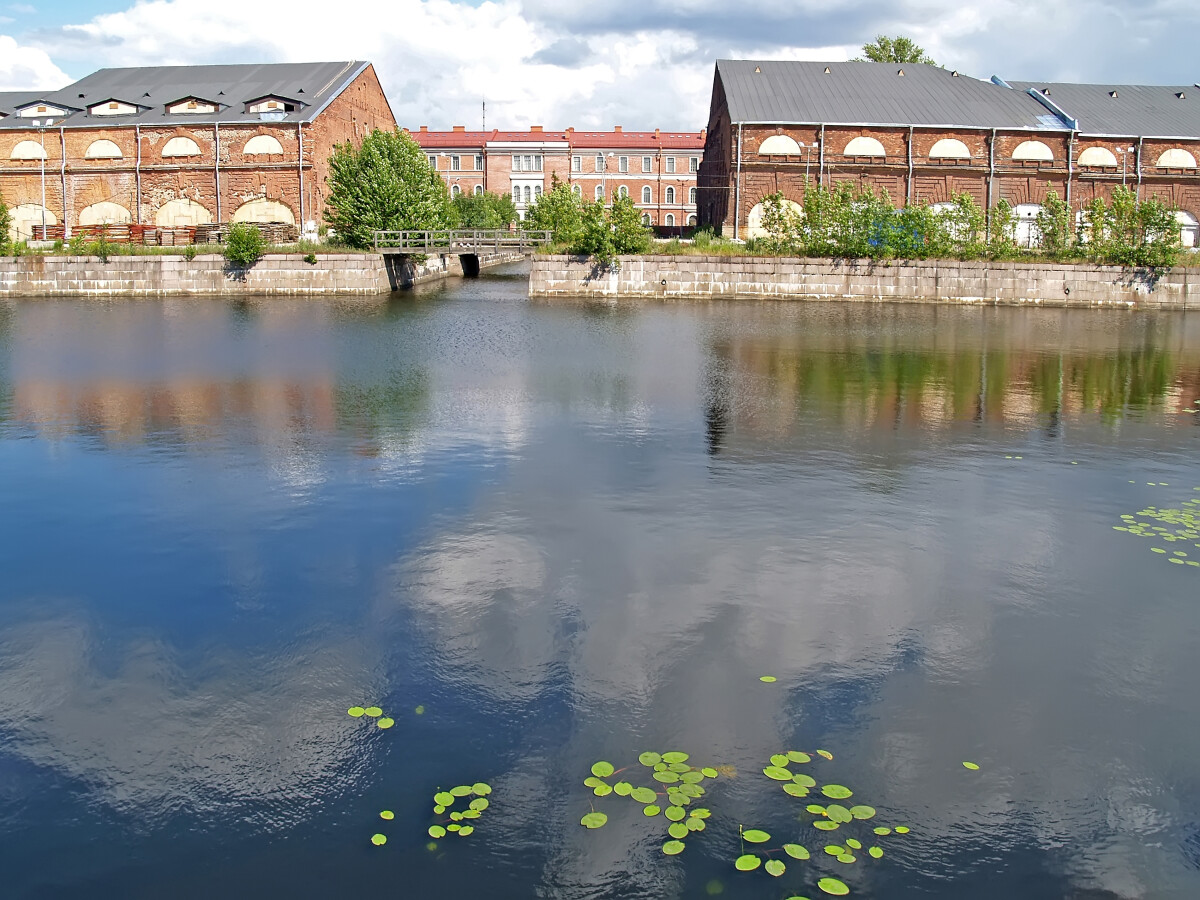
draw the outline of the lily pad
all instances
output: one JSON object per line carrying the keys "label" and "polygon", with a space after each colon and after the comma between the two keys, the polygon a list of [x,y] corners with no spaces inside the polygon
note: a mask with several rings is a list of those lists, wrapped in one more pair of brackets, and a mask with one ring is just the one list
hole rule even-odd
{"label": "lily pad", "polygon": [[355,718],[362,717],[365,713],[365,708],[358,706],[352,706],[347,711],[348,715]]}
{"label": "lily pad", "polygon": [[647,817],[652,817],[658,815],[661,811],[661,807],[655,804],[650,804],[643,807],[643,814]]}
{"label": "lily pad", "polygon": [[826,808],[823,806],[815,804],[806,805],[806,811],[813,814],[825,816],[826,812]]}
{"label": "lily pad", "polygon": [[841,785],[833,784],[829,784],[822,787],[822,793],[826,796],[833,799],[845,799],[851,797],[853,793],[851,790]]}
{"label": "lily pad", "polygon": [[695,832],[703,831],[706,826],[703,819],[689,817],[684,824],[684,826],[688,831]]}
{"label": "lily pad", "polygon": [[873,846],[869,848],[868,852],[871,857],[877,859],[884,857],[884,852],[879,846]]}
{"label": "lily pad", "polygon": [[450,793],[455,797],[462,797],[467,796],[473,793],[471,786],[461,785],[460,786],[456,786],[450,789]]}
{"label": "lily pad", "polygon": [[473,833],[474,827],[470,825],[464,825],[459,828],[458,834],[461,838],[469,835]]}
{"label": "lily pad", "polygon": [[816,786],[816,780],[807,774],[801,773],[792,776],[792,781],[797,784],[806,787],[811,788]]}
{"label": "lily pad", "polygon": [[872,807],[865,805],[857,805],[850,808],[850,813],[854,819],[863,820],[867,820],[873,818],[876,814],[876,810]]}
{"label": "lily pad", "polygon": [[476,819],[480,817],[482,811],[475,809],[468,809],[461,814],[461,819]]}
{"label": "lily pad", "polygon": [[463,812],[455,811],[450,813],[451,820],[456,822],[460,821],[463,817]]}
{"label": "lily pad", "polygon": [[775,859],[771,859],[766,862],[764,868],[767,873],[775,877],[783,875],[786,870],[786,865],[782,861]]}
{"label": "lily pad", "polygon": [[769,778],[780,781],[791,781],[793,777],[793,773],[784,768],[775,766],[764,767],[763,773]]}
{"label": "lily pad", "polygon": [[849,887],[836,878],[823,878],[818,881],[818,888],[828,894],[836,896],[843,896],[849,894]]}
{"label": "lily pad", "polygon": [[896,834],[906,834],[910,832],[910,828],[907,826],[898,826],[894,829]]}
{"label": "lily pad", "polygon": [[680,821],[685,817],[686,813],[684,809],[680,806],[674,805],[666,808],[665,813],[666,818],[674,822]]}
{"label": "lily pad", "polygon": [[605,783],[601,783],[593,788],[593,793],[598,797],[603,797],[613,793],[613,788]]}
{"label": "lily pad", "polygon": [[470,809],[480,811],[487,809],[491,802],[486,798],[480,797],[471,801],[469,805]]}
{"label": "lily pad", "polygon": [[705,808],[698,808],[690,811],[689,816],[701,819],[708,819],[711,815],[711,811]]}
{"label": "lily pad", "polygon": [[746,854],[739,857],[735,862],[735,867],[740,871],[752,871],[758,868],[762,864],[762,860],[758,856],[751,854]]}
{"label": "lily pad", "polygon": [[760,681],[764,683],[775,683],[778,679],[774,676],[768,675],[764,675],[759,678]]}
{"label": "lily pad", "polygon": [[681,839],[687,836],[689,832],[688,827],[680,822],[673,822],[668,829],[668,834],[675,839]]}
{"label": "lily pad", "polygon": [[445,828],[439,825],[433,825],[427,830],[430,837],[437,839],[444,837],[447,833]]}
{"label": "lily pad", "polygon": [[820,756],[827,760],[833,760],[833,754],[826,750],[816,750],[815,752]]}
{"label": "lily pad", "polygon": [[434,810],[434,814],[440,815],[445,812],[446,807],[441,805],[435,805]]}
{"label": "lily pad", "polygon": [[685,783],[692,784],[697,784],[703,781],[705,777],[700,771],[686,771],[681,773],[680,774],[680,780]]}
{"label": "lily pad", "polygon": [[677,773],[665,771],[654,772],[653,778],[661,783],[668,784],[679,782],[679,777]]}
{"label": "lily pad", "polygon": [[630,793],[630,797],[636,801],[644,804],[649,803],[653,803],[658,796],[652,789],[644,787],[636,787]]}
{"label": "lily pad", "polygon": [[681,854],[685,848],[685,844],[681,841],[677,840],[672,840],[667,842],[663,845],[662,852],[666,855],[671,856]]}
{"label": "lily pad", "polygon": [[845,853],[846,851],[844,847],[839,845],[827,845],[822,849],[828,855],[836,857]]}
{"label": "lily pad", "polygon": [[825,831],[831,831],[836,830],[840,827],[839,823],[827,820],[821,820],[813,823],[813,827]]}
{"label": "lily pad", "polygon": [[880,826],[874,829],[874,833],[879,836],[885,836],[891,834],[892,830],[887,827]]}
{"label": "lily pad", "polygon": [[376,706],[366,707],[364,711],[365,715],[373,718],[381,716],[383,712],[382,709]]}
{"label": "lily pad", "polygon": [[786,754],[790,761],[800,763],[807,763],[811,761],[811,757],[809,754],[799,751],[792,750]]}
{"label": "lily pad", "polygon": [[585,787],[593,788],[606,783],[601,779],[595,776],[590,776],[584,779],[583,783]]}
{"label": "lily pad", "polygon": [[380,729],[389,729],[395,725],[394,719],[388,717],[378,718],[377,725]]}
{"label": "lily pad", "polygon": [[605,813],[593,811],[581,818],[581,823],[585,828],[592,829],[600,828],[607,822],[608,818]]}
{"label": "lily pad", "polygon": [[442,791],[435,794],[434,799],[435,803],[442,806],[451,806],[455,801],[455,796],[449,792]]}
{"label": "lily pad", "polygon": [[613,791],[619,796],[628,796],[632,793],[633,787],[629,782],[622,781],[617,783],[613,786]]}
{"label": "lily pad", "polygon": [[783,790],[790,795],[799,798],[803,798],[809,794],[809,788],[790,782],[782,785]]}
{"label": "lily pad", "polygon": [[857,839],[851,838],[846,840],[846,846],[851,849],[858,850],[862,849],[862,844]]}
{"label": "lily pad", "polygon": [[609,777],[614,773],[615,769],[611,763],[604,761],[593,763],[591,770],[592,774],[598,777],[603,778]]}
{"label": "lily pad", "polygon": [[964,768],[974,771],[978,771],[980,768],[980,766],[974,762],[964,761],[962,764]]}
{"label": "lily pad", "polygon": [[393,820],[395,816],[394,812],[389,810],[384,810],[379,813],[381,819],[388,820]]}
{"label": "lily pad", "polygon": [[649,767],[653,767],[661,761],[661,755],[651,751],[647,751],[639,754],[639,762],[643,765]]}
{"label": "lily pad", "polygon": [[742,838],[752,843],[763,843],[770,840],[770,834],[757,829],[750,829],[742,832]]}
{"label": "lily pad", "polygon": [[677,751],[673,751],[662,754],[662,761],[671,764],[686,762],[689,758],[689,754]]}
{"label": "lily pad", "polygon": [[837,857],[838,861],[845,864],[851,864],[856,862],[856,858],[853,854],[847,853]]}
{"label": "lily pad", "polygon": [[772,766],[781,768],[789,766],[790,760],[786,754],[776,754],[771,756],[770,761]]}
{"label": "lily pad", "polygon": [[826,814],[829,819],[834,822],[843,824],[852,821],[853,817],[848,809],[838,804],[832,804],[826,808]]}
{"label": "lily pad", "polygon": [[462,826],[458,823],[453,823],[445,827],[448,832],[458,832]]}
{"label": "lily pad", "polygon": [[491,786],[486,783],[479,782],[472,785],[471,788],[471,792],[478,796],[485,796],[493,792]]}
{"label": "lily pad", "polygon": [[712,767],[703,767],[700,772],[707,778],[712,779],[718,778],[719,774],[718,770]]}
{"label": "lily pad", "polygon": [[809,851],[801,845],[788,843],[783,845],[782,849],[790,856],[799,860],[807,860],[811,857]]}
{"label": "lily pad", "polygon": [[387,839],[385,835],[378,833],[372,836],[371,841],[374,845],[379,846],[386,844]]}

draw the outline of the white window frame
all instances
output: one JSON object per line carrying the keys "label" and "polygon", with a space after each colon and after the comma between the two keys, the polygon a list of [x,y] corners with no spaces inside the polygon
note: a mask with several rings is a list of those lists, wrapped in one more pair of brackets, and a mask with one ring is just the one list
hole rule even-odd
{"label": "white window frame", "polygon": [[454,184],[451,188],[451,194],[452,198],[458,197],[461,193],[461,189],[458,184]]}
{"label": "white window frame", "polygon": [[672,186],[666,186],[665,191],[664,204],[671,205],[675,204],[675,188]]}
{"label": "white window frame", "polygon": [[652,157],[648,156],[642,156],[642,173],[648,173],[652,172]]}
{"label": "white window frame", "polygon": [[572,191],[574,195],[581,198],[582,196],[582,189],[580,184],[577,183],[572,185]]}
{"label": "white window frame", "polygon": [[665,215],[664,224],[667,227],[674,227],[675,223],[675,218],[673,214],[669,213]]}
{"label": "white window frame", "polygon": [[484,158],[483,154],[474,154],[474,166],[476,171],[482,171],[484,168]]}
{"label": "white window frame", "polygon": [[700,162],[699,157],[693,156],[689,158],[689,172],[694,174],[698,172],[699,162]]}
{"label": "white window frame", "polygon": [[481,196],[484,192],[482,184],[475,184],[473,192],[475,196]]}
{"label": "white window frame", "polygon": [[518,154],[512,154],[512,172],[519,172],[523,171],[522,166],[522,157]]}
{"label": "white window frame", "polygon": [[429,165],[432,170],[437,171],[437,154],[428,154],[427,156]]}
{"label": "white window frame", "polygon": [[603,154],[596,154],[595,159],[595,172],[601,172],[605,171],[605,162]]}
{"label": "white window frame", "polygon": [[628,188],[626,185],[620,185],[618,191],[618,196],[623,199],[627,199],[629,195]]}
{"label": "white window frame", "polygon": [[601,183],[595,186],[595,191],[594,193],[596,201],[603,201],[605,198],[604,191],[604,187]]}
{"label": "white window frame", "polygon": [[696,205],[697,199],[697,188],[693,186],[688,189],[688,205]]}
{"label": "white window frame", "polygon": [[676,171],[676,162],[675,157],[669,157],[671,156],[665,158],[665,171],[669,174],[674,174]]}
{"label": "white window frame", "polygon": [[571,163],[571,171],[574,173],[581,173],[582,169],[582,156],[573,156]]}
{"label": "white window frame", "polygon": [[629,156],[620,156],[618,159],[618,171],[621,173],[629,173]]}
{"label": "white window frame", "polygon": [[452,155],[450,158],[450,171],[461,171],[461,156],[457,155]]}
{"label": "white window frame", "polygon": [[648,204],[652,203],[652,189],[649,185],[643,187],[642,192],[642,204]]}

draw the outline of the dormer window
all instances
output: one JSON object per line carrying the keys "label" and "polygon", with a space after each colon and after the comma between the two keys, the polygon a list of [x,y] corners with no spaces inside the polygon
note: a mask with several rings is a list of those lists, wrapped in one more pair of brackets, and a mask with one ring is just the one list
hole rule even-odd
{"label": "dormer window", "polygon": [[269,95],[246,101],[246,112],[250,114],[271,115],[283,115],[294,112],[302,105],[299,101],[277,95]]}
{"label": "dormer window", "polygon": [[20,108],[17,112],[18,116],[24,118],[47,117],[55,118],[64,116],[68,113],[63,109],[44,102],[39,102]]}
{"label": "dormer window", "polygon": [[218,110],[218,104],[196,97],[188,97],[167,105],[166,109],[168,114],[215,114]]}
{"label": "dormer window", "polygon": [[91,106],[88,111],[91,116],[105,116],[134,115],[139,111],[137,106],[117,99],[110,99]]}

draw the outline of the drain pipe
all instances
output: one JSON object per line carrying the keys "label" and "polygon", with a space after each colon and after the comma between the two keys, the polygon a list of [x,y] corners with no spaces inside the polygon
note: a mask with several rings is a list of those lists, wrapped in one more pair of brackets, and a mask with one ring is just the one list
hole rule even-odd
{"label": "drain pipe", "polygon": [[[299,202],[300,224],[300,233],[303,234],[306,224],[304,179],[303,168],[303,141],[302,122],[297,122],[298,164]],[[486,184],[486,158],[484,159],[485,170],[484,179]]]}
{"label": "drain pipe", "polygon": [[986,228],[987,237],[990,241],[991,235],[990,228],[992,220],[992,210],[994,206],[995,154],[995,146],[997,134],[997,128],[991,129],[991,138],[989,142],[989,169],[988,184]]}
{"label": "drain pipe", "polygon": [[1076,133],[1072,131],[1069,137],[1067,161],[1068,161],[1068,169],[1066,187],[1066,205],[1070,208],[1072,193],[1072,186],[1074,158],[1074,149]]}
{"label": "drain pipe", "polygon": [[819,146],[819,187],[824,187],[824,171],[825,149],[825,125],[822,123],[820,127]]}
{"label": "drain pipe", "polygon": [[135,129],[136,152],[135,155],[135,189],[137,195],[135,199],[136,213],[136,221],[138,225],[142,225],[142,199],[140,166],[141,162],[141,147],[140,124],[136,124]]}
{"label": "drain pipe", "polygon": [[219,161],[220,155],[219,128],[219,122],[214,122],[214,173],[216,204],[216,219],[219,226],[222,222],[222,215],[221,192]]}
{"label": "drain pipe", "polygon": [[1136,161],[1137,179],[1137,200],[1141,203],[1142,195],[1142,180],[1143,172],[1142,161],[1144,145],[1144,137],[1139,137],[1138,144]]}
{"label": "drain pipe", "polygon": [[740,122],[738,126],[737,169],[735,187],[735,202],[734,235],[736,241],[739,237],[741,182],[742,158],[742,133],[743,127]]}
{"label": "drain pipe", "polygon": [[906,196],[906,206],[910,206],[912,202],[913,174],[913,149],[914,127],[910,126],[908,139],[907,152],[907,173]]}
{"label": "drain pipe", "polygon": [[68,223],[67,212],[66,167],[66,158],[65,135],[64,127],[60,124],[60,140],[61,156],[60,165],[62,200],[62,208],[63,216],[62,221],[64,228],[64,238],[70,238],[70,227]]}

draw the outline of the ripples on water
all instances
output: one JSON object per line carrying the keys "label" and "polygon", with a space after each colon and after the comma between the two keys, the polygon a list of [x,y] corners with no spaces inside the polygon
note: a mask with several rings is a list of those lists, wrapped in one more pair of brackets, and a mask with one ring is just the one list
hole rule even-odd
{"label": "ripples on water", "polygon": [[[1200,728],[1195,713],[1200,574],[1152,555],[1146,542],[1112,531],[1121,514],[1196,498],[1199,481],[1200,319],[1183,314],[758,303],[637,304],[529,303],[520,274],[451,284],[386,304],[348,301],[6,303],[0,318],[0,868],[10,897],[335,897],[364,892],[415,897],[608,898],[818,896],[814,879],[835,867],[857,897],[1190,898],[1200,895]],[[829,747],[828,775],[913,834],[887,843],[883,861],[794,863],[781,880],[733,871],[740,822],[819,848],[829,839],[795,820],[800,806],[757,774],[773,751]],[[577,826],[592,797],[580,783],[595,759],[632,762],[641,750],[676,748],[738,768],[704,798],[715,817],[679,858],[661,856],[664,827],[614,796],[595,802],[612,817],[598,832]],[[494,785],[493,805],[473,836],[428,850],[429,799],[436,788],[482,779]],[[344,715],[355,702],[379,702],[398,723],[386,733]]]}

